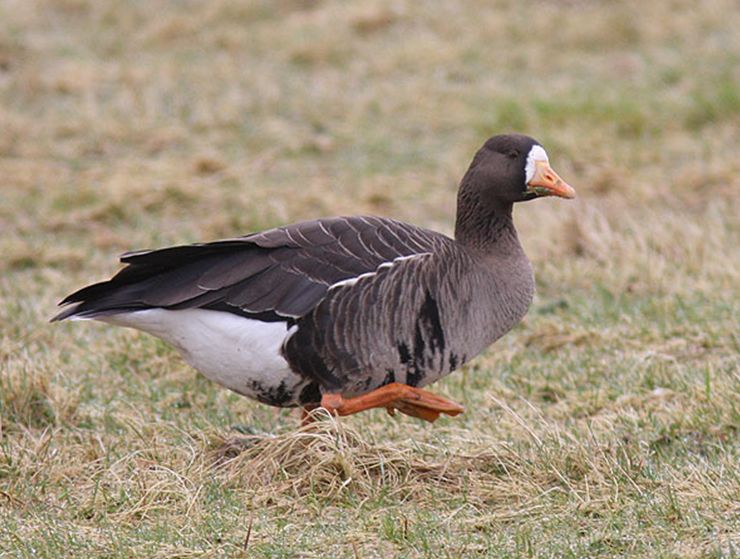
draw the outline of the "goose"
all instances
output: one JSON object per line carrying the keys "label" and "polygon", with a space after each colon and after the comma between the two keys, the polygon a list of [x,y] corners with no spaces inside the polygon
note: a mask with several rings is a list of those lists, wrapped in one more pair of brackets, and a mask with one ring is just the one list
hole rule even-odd
{"label": "goose", "polygon": [[422,389],[463,365],[509,331],[525,316],[534,294],[534,273],[519,241],[512,217],[512,204],[547,196],[573,198],[576,192],[551,169],[547,153],[539,142],[523,134],[494,135],[477,151],[459,186],[454,237],[389,218],[370,216],[331,217],[305,221],[224,240],[125,253],[119,259],[125,266],[110,279],[84,287],[61,300],[62,311],[51,320],[90,319],[144,331],[172,345],[193,368],[221,386],[270,406],[303,408],[304,417],[319,405],[335,415],[348,415],[377,407],[434,422],[442,413],[453,416],[463,412],[463,406]]}

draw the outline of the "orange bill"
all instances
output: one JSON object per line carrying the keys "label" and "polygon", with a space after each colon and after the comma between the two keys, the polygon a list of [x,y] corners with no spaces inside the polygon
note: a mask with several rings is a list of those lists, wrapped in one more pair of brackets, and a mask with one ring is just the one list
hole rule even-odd
{"label": "orange bill", "polygon": [[527,183],[528,189],[526,190],[539,196],[558,196],[564,198],[571,199],[575,197],[575,191],[571,186],[561,179],[557,173],[552,169],[547,161],[540,160],[535,162],[535,172],[533,178]]}

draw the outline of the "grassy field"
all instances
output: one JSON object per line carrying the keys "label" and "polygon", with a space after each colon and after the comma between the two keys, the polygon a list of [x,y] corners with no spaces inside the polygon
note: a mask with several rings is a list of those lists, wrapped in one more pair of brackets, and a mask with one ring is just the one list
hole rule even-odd
{"label": "grassy field", "polygon": [[[514,0],[445,2],[304,0],[210,1],[0,0],[0,557],[350,557],[602,557],[725,558],[740,556],[740,153],[740,13],[732,0],[638,2]],[[466,414],[431,425],[375,411],[299,430],[296,412],[259,406],[198,377],[171,349],[145,334],[93,324],[47,324],[61,296],[117,270],[116,255],[128,250],[231,236],[299,219],[335,214],[366,213],[386,215],[451,232],[456,186],[475,150],[489,135],[514,130],[531,134],[546,146],[555,169],[579,191],[575,202],[547,199],[519,206],[514,217],[537,274],[538,293],[526,321],[477,360],[433,388],[465,404]]]}

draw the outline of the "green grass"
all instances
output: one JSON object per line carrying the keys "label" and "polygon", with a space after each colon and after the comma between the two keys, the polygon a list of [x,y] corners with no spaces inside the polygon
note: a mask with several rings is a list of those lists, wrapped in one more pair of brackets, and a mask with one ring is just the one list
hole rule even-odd
{"label": "green grass", "polygon": [[[738,13],[729,0],[638,2],[351,2],[293,0],[201,3],[66,0],[0,4],[0,557],[601,557],[728,558],[740,555],[740,356],[740,277],[738,177]],[[382,214],[451,232],[456,186],[475,149],[488,135],[513,130],[529,133],[545,144],[555,169],[579,192],[576,201],[541,200],[516,208],[516,224],[536,272],[538,293],[526,321],[480,357],[433,388],[465,404],[466,414],[429,425],[376,411],[299,430],[296,412],[272,409],[239,397],[199,377],[166,345],[144,334],[92,324],[47,324],[62,296],[117,270],[115,255],[128,250],[227,237],[299,219],[350,213]]]}

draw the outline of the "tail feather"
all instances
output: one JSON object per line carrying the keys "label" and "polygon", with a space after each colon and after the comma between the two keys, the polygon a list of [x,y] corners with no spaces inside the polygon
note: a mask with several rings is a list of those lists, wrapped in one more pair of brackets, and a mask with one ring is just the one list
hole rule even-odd
{"label": "tail feather", "polygon": [[50,322],[62,321],[71,318],[91,318],[155,307],[181,306],[187,301],[203,295],[204,291],[199,284],[199,278],[228,253],[242,255],[246,259],[254,254],[254,246],[243,242],[233,241],[221,241],[215,243],[170,247],[163,249],[122,254],[121,260],[126,266],[117,272],[111,279],[86,286],[65,297],[58,305],[66,308],[53,317]]}

